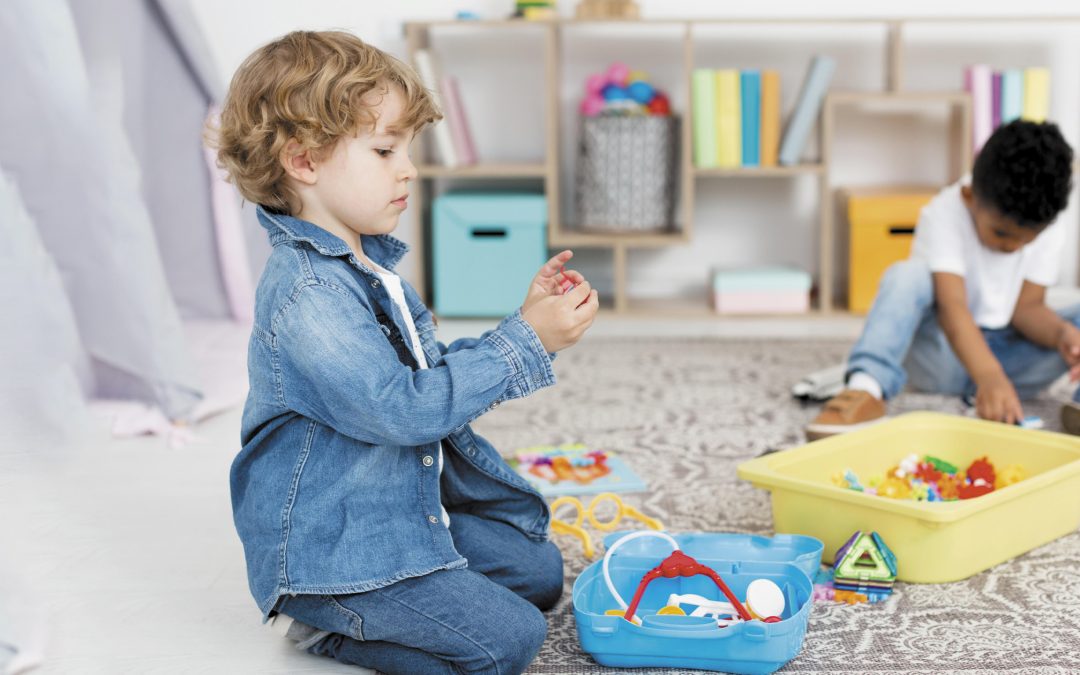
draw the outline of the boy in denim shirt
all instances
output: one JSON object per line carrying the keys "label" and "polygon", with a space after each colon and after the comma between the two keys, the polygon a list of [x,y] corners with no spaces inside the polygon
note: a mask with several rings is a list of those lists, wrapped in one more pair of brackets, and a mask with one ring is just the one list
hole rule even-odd
{"label": "boy in denim shirt", "polygon": [[[1016,120],[996,130],[977,156],[970,183],[960,182],[944,189],[921,211],[910,258],[887,269],[862,334],[847,363],[847,388],[827,403],[822,413],[806,428],[811,440],[865,426],[884,418],[887,401],[900,392],[908,378],[917,390],[959,395],[973,401],[980,418],[1014,424],[1025,418],[1020,400],[1033,397],[1067,371],[1075,381],[1080,372],[1080,305],[1055,314],[1045,303],[1045,289],[1057,281],[1066,226],[1052,223],[1066,206],[1071,188],[1073,153],[1055,124]],[[1080,434],[1080,391],[1061,410],[1065,430]]]}
{"label": "boy in denim shirt", "polygon": [[[542,611],[559,600],[563,583],[561,555],[547,537],[550,513],[541,497],[467,423],[504,401],[522,397],[553,383],[552,354],[575,343],[596,317],[597,295],[579,273],[559,273],[571,252],[560,253],[538,272],[520,309],[482,337],[443,345],[435,341],[433,318],[411,287],[391,271],[407,248],[391,236],[417,173],[407,154],[414,134],[441,116],[411,69],[346,32],[294,32],[254,52],[236,72],[223,110],[218,137],[219,159],[245,198],[255,203],[274,248],[257,290],[255,320],[249,348],[250,391],[243,415],[242,448],[230,471],[234,520],[245,550],[250,588],[263,614],[311,652],[389,673],[517,673],[537,654],[547,631]],[[564,294],[559,290],[566,280],[576,286]]]}

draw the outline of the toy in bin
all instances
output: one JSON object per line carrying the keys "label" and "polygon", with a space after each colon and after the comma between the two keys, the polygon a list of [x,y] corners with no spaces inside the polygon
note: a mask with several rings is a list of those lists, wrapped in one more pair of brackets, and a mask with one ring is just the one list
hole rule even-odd
{"label": "toy in bin", "polygon": [[760,536],[707,533],[669,534],[663,531],[616,532],[605,539],[605,559],[589,566],[576,580],[572,594],[580,644],[600,665],[624,667],[680,667],[753,674],[773,672],[799,654],[805,637],[813,589],[810,575],[819,567],[823,544],[814,538],[794,535]]}

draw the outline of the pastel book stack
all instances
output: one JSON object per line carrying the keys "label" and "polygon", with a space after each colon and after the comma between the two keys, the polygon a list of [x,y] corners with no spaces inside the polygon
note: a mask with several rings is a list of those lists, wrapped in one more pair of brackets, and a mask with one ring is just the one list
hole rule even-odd
{"label": "pastel book stack", "polygon": [[811,282],[810,275],[802,270],[787,267],[775,266],[738,269],[719,269],[713,271],[712,290],[714,309],[722,314],[779,314],[804,313],[808,311]]}
{"label": "pastel book stack", "polygon": [[419,49],[413,55],[414,63],[423,83],[443,115],[443,119],[430,127],[435,149],[434,157],[442,166],[453,167],[477,164],[478,158],[458,81],[455,77],[443,74],[440,62],[432,51],[425,49]]}
{"label": "pastel book stack", "polygon": [[1013,68],[995,71],[987,64],[975,64],[964,69],[964,85],[972,100],[972,136],[973,150],[977,153],[990,135],[997,127],[1017,119],[1041,122],[1048,118],[1050,98],[1050,71],[1044,67]]}
{"label": "pastel book stack", "polygon": [[878,533],[859,530],[838,550],[834,560],[833,586],[837,589],[846,590],[864,594],[875,600],[890,594],[897,577],[897,561],[895,556]]}
{"label": "pastel book stack", "polygon": [[691,80],[693,156],[694,166],[704,169],[714,168],[731,169],[746,167],[775,167],[779,160],[780,126],[780,84],[778,72],[773,70],[695,69]]}

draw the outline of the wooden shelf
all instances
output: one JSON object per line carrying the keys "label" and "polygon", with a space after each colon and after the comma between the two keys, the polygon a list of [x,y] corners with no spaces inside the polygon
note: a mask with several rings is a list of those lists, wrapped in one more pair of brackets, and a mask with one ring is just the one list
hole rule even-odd
{"label": "wooden shelf", "polygon": [[825,169],[824,165],[819,163],[806,163],[790,166],[752,167],[717,168],[694,168],[694,175],[701,177],[787,177],[808,174],[821,174]]}
{"label": "wooden shelf", "polygon": [[856,104],[861,103],[933,103],[940,102],[958,104],[966,104],[970,99],[970,95],[963,91],[830,91],[827,95],[827,99],[834,103]]}
{"label": "wooden shelf", "polygon": [[445,177],[450,178],[483,178],[487,179],[508,178],[544,178],[547,174],[547,168],[545,164],[522,163],[489,163],[454,167],[426,164],[417,167],[421,178]]}
{"label": "wooden shelf", "polygon": [[710,301],[704,297],[697,298],[647,299],[630,297],[627,302],[625,310],[621,313],[631,317],[657,318],[733,320],[757,320],[816,319],[827,317],[852,317],[847,311],[825,310],[813,307],[806,313],[757,314],[721,314],[715,311]]}
{"label": "wooden shelf", "polygon": [[[550,20],[498,19],[409,21],[404,24],[409,55],[430,47],[432,35],[445,28],[465,30],[537,30],[542,35],[544,76],[536,88],[544,114],[543,128],[544,156],[535,163],[491,163],[467,167],[449,168],[430,164],[418,167],[421,179],[540,179],[548,207],[548,245],[553,248],[577,247],[609,250],[612,255],[614,313],[650,316],[729,318],[715,314],[706,300],[653,302],[629,297],[629,250],[693,245],[696,185],[704,187],[697,179],[814,177],[818,194],[817,277],[819,306],[806,316],[845,316],[836,306],[836,230],[831,158],[840,115],[916,110],[935,105],[947,108],[947,172],[951,180],[970,172],[973,155],[971,145],[971,97],[964,91],[910,91],[905,89],[906,51],[910,49],[905,30],[909,24],[1012,24],[1063,23],[1080,26],[1080,16],[994,17],[861,16],[784,18],[759,16],[722,18],[592,19],[557,18]],[[560,169],[565,159],[564,79],[565,36],[570,30],[593,27],[671,27],[682,42],[682,84],[673,88],[672,107],[682,114],[678,184],[679,228],[670,232],[654,233],[575,231],[562,222],[565,185],[560,185]],[[716,168],[694,168],[690,95],[693,69],[713,64],[695,64],[696,26],[819,26],[831,29],[862,24],[885,27],[881,41],[884,89],[872,91],[828,91],[817,122],[817,141],[821,159],[792,166]],[[423,207],[428,204],[434,181],[419,180],[414,187],[415,201]],[[423,259],[424,229],[413,239]],[[422,264],[417,284],[423,293],[425,268]],[[1080,158],[1073,169],[1080,174]],[[422,214],[417,226],[425,228]]]}
{"label": "wooden shelf", "polygon": [[549,246],[554,247],[611,248],[619,246],[637,248],[657,248],[686,243],[690,240],[682,230],[663,232],[637,233],[631,232],[572,231],[564,230],[549,238]]}

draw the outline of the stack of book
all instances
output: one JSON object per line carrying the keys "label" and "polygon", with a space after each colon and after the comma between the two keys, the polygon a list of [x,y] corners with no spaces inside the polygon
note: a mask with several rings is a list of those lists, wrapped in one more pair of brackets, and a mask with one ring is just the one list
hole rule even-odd
{"label": "stack of book", "polygon": [[811,63],[794,109],[781,137],[780,92],[779,74],[775,70],[696,69],[692,78],[693,136],[694,164],[700,168],[726,168],[793,165],[800,161],[835,69],[835,60],[819,55]]}
{"label": "stack of book", "polygon": [[414,63],[425,87],[433,97],[437,106],[443,115],[443,119],[433,125],[432,131],[437,161],[448,168],[477,164],[477,155],[456,78],[442,74],[440,65],[432,52],[426,49],[419,49],[414,54]]}
{"label": "stack of book", "polygon": [[995,129],[1016,119],[1022,119],[1039,122],[1047,120],[1049,106],[1049,92],[1050,72],[1044,67],[1017,68],[995,71],[987,64],[978,64],[966,68],[964,74],[965,88],[972,96],[972,134],[973,150],[976,154]]}

